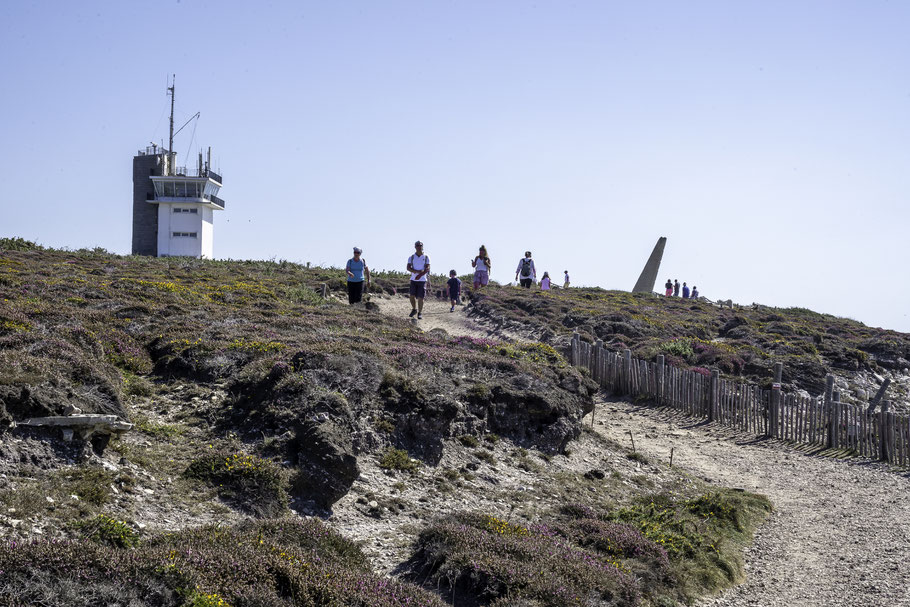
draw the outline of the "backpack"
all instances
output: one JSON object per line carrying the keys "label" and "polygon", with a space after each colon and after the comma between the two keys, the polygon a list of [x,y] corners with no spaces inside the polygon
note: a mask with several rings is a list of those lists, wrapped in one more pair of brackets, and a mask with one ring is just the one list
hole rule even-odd
{"label": "backpack", "polygon": [[524,277],[531,277],[531,259],[525,257],[522,262],[522,268],[521,275]]}

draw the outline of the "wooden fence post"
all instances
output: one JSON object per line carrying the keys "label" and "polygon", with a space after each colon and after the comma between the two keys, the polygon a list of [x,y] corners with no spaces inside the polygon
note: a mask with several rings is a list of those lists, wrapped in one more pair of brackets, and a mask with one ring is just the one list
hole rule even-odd
{"label": "wooden fence post", "polygon": [[321,286],[320,293],[322,298],[325,299],[328,297],[328,287],[326,283],[323,283]]}
{"label": "wooden fence post", "polygon": [[834,448],[843,448],[843,443],[841,433],[841,423],[843,415],[843,404],[840,399],[840,392],[835,390],[832,393],[832,414],[835,428],[834,441]]}
{"label": "wooden fence post", "polygon": [[603,340],[597,339],[594,346],[593,367],[592,376],[599,386],[603,384],[603,379],[601,375],[601,369],[604,350],[603,349]]}
{"label": "wooden fence post", "polygon": [[664,389],[665,355],[657,355],[656,372],[656,384],[657,396],[656,400],[658,405],[663,405]]}
{"label": "wooden fence post", "polygon": [[836,426],[836,421],[833,415],[833,390],[835,377],[831,374],[826,375],[826,385],[824,397],[824,412],[828,417],[827,448],[833,448],[835,444]]}
{"label": "wooden fence post", "polygon": [[879,426],[880,460],[887,462],[891,461],[891,451],[889,425],[888,423],[890,415],[890,400],[885,400],[881,402],[882,407],[879,416]]}
{"label": "wooden fence post", "polygon": [[570,361],[573,366],[579,366],[579,335],[576,330],[573,334],[571,345]]}
{"label": "wooden fence post", "polygon": [[631,392],[631,373],[632,369],[631,364],[631,350],[626,348],[623,352],[623,394],[628,396]]}
{"label": "wooden fence post", "polygon": [[719,392],[719,369],[712,369],[710,381],[708,416],[708,421],[711,422],[715,421],[717,411]]}
{"label": "wooden fence post", "polygon": [[774,379],[770,396],[769,429],[768,435],[774,438],[780,438],[781,434],[780,430],[781,406],[781,392],[782,372],[783,364],[779,362],[774,364]]}
{"label": "wooden fence post", "polygon": [[882,384],[877,392],[875,396],[872,400],[867,410],[867,414],[872,414],[884,397],[887,390],[891,382],[891,378],[886,378]]}

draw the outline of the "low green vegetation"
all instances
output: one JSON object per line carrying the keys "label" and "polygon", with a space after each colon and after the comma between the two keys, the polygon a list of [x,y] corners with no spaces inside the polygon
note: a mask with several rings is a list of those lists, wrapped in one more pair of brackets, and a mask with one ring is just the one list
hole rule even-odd
{"label": "low green vegetation", "polygon": [[411,458],[405,450],[393,448],[388,448],[380,457],[379,462],[379,466],[384,469],[411,472],[416,471],[419,466],[419,462]]}
{"label": "low green vegetation", "polygon": [[233,502],[242,508],[258,516],[270,517],[281,513],[286,509],[288,501],[286,475],[279,466],[271,461],[247,454],[225,451],[219,451],[204,455],[194,460],[185,471],[185,476],[205,481],[216,487],[219,495]]}
{"label": "low green vegetation", "polygon": [[416,576],[427,576],[445,588],[469,591],[490,605],[532,604],[549,607],[601,604],[625,606],[685,604],[700,596],[713,594],[740,581],[743,575],[742,548],[750,539],[754,529],[772,509],[767,499],[758,495],[732,491],[716,491],[688,499],[662,494],[641,497],[628,507],[604,510],[582,505],[567,505],[535,525],[524,525],[476,513],[464,513],[440,519],[421,533],[415,560],[421,565]]}
{"label": "low green vegetation", "polygon": [[444,607],[440,598],[411,584],[393,581],[372,573],[360,549],[317,520],[283,519],[245,523],[235,527],[210,526],[154,536],[136,545],[132,535],[117,522],[101,521],[104,536],[115,541],[100,543],[93,540],[62,542],[40,541],[16,544],[0,552],[0,604],[46,604],[45,597],[53,597],[53,604],[83,607],[112,604],[153,605],[162,607],[209,606],[231,606],[286,607],[291,604],[315,607]]}
{"label": "low green vegetation", "polygon": [[652,360],[661,353],[670,364],[698,370],[715,367],[725,374],[747,378],[757,383],[768,382],[774,361],[784,363],[784,383],[817,394],[823,391],[825,375],[832,370],[849,371],[905,368],[910,357],[910,336],[894,331],[868,327],[857,321],[809,311],[802,308],[775,308],[759,305],[730,308],[718,307],[704,301],[590,288],[561,289],[545,293],[507,287],[491,287],[472,299],[474,313],[497,324],[506,323],[529,332],[550,345],[566,346],[574,331],[589,342],[600,340],[611,350],[631,349],[636,358]]}

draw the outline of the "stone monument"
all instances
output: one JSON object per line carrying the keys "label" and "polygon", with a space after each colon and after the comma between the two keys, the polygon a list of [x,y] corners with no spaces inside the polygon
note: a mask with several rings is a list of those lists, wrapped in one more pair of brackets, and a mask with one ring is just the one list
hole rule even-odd
{"label": "stone monument", "polygon": [[657,278],[660,265],[666,242],[666,237],[660,237],[657,242],[651,254],[632,291],[634,293],[642,292],[647,293],[653,292]]}

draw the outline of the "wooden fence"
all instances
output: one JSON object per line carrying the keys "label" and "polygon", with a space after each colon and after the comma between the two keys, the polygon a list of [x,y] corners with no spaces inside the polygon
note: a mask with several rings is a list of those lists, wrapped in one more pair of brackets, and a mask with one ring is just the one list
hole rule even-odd
{"label": "wooden fence", "polygon": [[[756,385],[722,379],[715,368],[709,375],[666,365],[663,355],[653,362],[632,358],[630,349],[617,353],[605,349],[600,341],[593,345],[580,340],[576,333],[571,346],[571,364],[588,369],[596,383],[617,395],[646,400],[681,411],[693,417],[702,418],[749,433],[801,444],[841,450],[853,455],[873,458],[903,466],[910,465],[910,418],[891,412],[889,401],[883,399],[888,380],[868,407],[841,402],[838,392],[834,390],[834,375],[827,375],[825,394],[815,397],[784,393],[781,389],[782,364],[775,364],[775,380],[770,390],[764,390]],[[881,410],[874,411],[880,402]]]}

